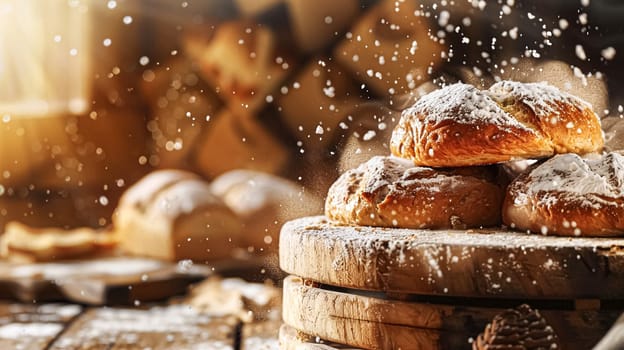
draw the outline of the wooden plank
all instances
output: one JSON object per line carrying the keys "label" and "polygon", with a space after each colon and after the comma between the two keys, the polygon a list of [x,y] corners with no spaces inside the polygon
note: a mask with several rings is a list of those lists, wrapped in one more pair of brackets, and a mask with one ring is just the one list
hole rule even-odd
{"label": "wooden plank", "polygon": [[624,293],[624,239],[541,236],[498,230],[416,230],[393,228],[336,226],[329,224],[325,217],[309,217],[291,221],[283,226],[280,239],[280,266],[286,272],[326,284],[358,289],[428,295],[526,299],[621,299]]}
{"label": "wooden plank", "polygon": [[184,293],[190,284],[203,279],[212,273],[209,267],[184,263],[180,264],[170,263],[152,259],[121,257],[108,257],[84,261],[78,260],[49,263],[15,264],[0,262],[0,297],[7,299],[16,299],[24,302],[62,300],[94,305],[113,304],[122,304],[131,305],[137,300],[141,302],[160,300]]}
{"label": "wooden plank", "polygon": [[279,344],[281,350],[356,350],[363,350],[361,349],[355,348],[335,343],[324,341],[316,337],[311,336],[297,330],[285,324],[279,329]]}
{"label": "wooden plank", "polygon": [[[407,343],[397,343],[402,339],[408,339],[406,333],[411,332],[411,336],[421,335],[437,341],[432,349],[461,349],[470,347],[469,339],[476,337],[495,316],[504,310],[497,307],[478,307],[461,305],[470,301],[463,298],[455,298],[453,304],[441,304],[427,301],[425,296],[421,302],[394,300],[370,293],[358,294],[328,290],[306,283],[300,278],[291,276],[284,280],[284,305],[283,316],[285,323],[306,333],[337,342],[368,348],[401,348]],[[622,310],[574,310],[540,309],[540,312],[551,325],[559,337],[564,348],[590,348],[598,342]],[[388,344],[385,339],[390,333],[397,336],[396,343]],[[425,330],[430,330],[440,334],[440,338],[433,338],[431,333]],[[360,333],[355,338],[351,333],[356,331]],[[515,305],[523,303],[518,300]]]}
{"label": "wooden plank", "polygon": [[127,309],[105,308],[91,309],[81,316],[50,346],[49,350],[99,350],[142,349],[163,350],[196,349],[234,350],[236,330],[239,322],[233,316],[215,316],[199,313],[184,305],[174,305],[166,307],[154,307],[147,309]]}
{"label": "wooden plank", "polygon": [[271,321],[265,321],[247,324],[243,324],[240,350],[279,350],[278,337],[279,330],[282,323],[281,320],[273,320]]}
{"label": "wooden plank", "polygon": [[0,349],[42,350],[47,348],[50,342],[58,336],[68,322],[75,317],[82,311],[81,307],[76,305],[56,304],[33,305],[31,304],[0,304]]}

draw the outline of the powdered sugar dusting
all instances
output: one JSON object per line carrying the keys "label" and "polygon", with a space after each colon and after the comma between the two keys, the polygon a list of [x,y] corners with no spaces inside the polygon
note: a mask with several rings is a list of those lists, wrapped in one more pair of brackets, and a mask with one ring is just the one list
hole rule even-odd
{"label": "powdered sugar dusting", "polygon": [[457,83],[435,91],[426,95],[419,100],[411,107],[407,109],[403,112],[403,116],[410,115],[424,115],[427,122],[434,123],[439,123],[446,120],[452,120],[458,123],[469,124],[492,124],[504,127],[511,127],[529,130],[522,124],[502,109],[489,95],[486,91],[480,90],[470,84]]}
{"label": "powdered sugar dusting", "polygon": [[579,110],[592,109],[592,106],[587,102],[577,97],[562,91],[546,83],[523,83],[512,81],[501,81],[491,86],[489,90],[491,97],[502,104],[506,99],[520,100],[534,112],[538,117],[545,118],[556,116],[559,114],[559,105],[563,104],[571,106]]}
{"label": "powdered sugar dusting", "polygon": [[[569,260],[569,256],[599,255],[624,247],[624,238],[607,238],[565,237],[534,235],[497,229],[479,230],[439,230],[388,228],[361,226],[335,226],[323,217],[307,217],[286,223],[282,230],[280,253],[280,265],[285,271],[323,283],[339,283],[342,287],[415,293],[446,293],[450,295],[461,295],[477,293],[484,295],[518,296],[519,291],[527,295],[543,295],[545,288],[554,296],[562,296],[571,291],[530,282],[536,280],[553,279],[553,286],[568,283],[575,285],[569,278],[576,278],[581,270],[599,277],[606,271],[598,266],[586,266],[583,259]],[[302,248],[315,252],[314,256],[291,253]],[[479,271],[470,278],[465,277],[469,271]],[[299,257],[313,259],[303,264]],[[592,289],[589,285],[582,293]],[[603,293],[593,289],[590,293]]]}
{"label": "powdered sugar dusting", "polygon": [[187,179],[189,180],[179,182],[167,188],[161,192],[153,199],[153,204],[146,209],[146,216],[156,218],[164,216],[170,219],[174,219],[185,214],[189,214],[195,209],[211,205],[218,206],[223,205],[220,199],[213,194],[208,184],[202,180],[198,179]]}
{"label": "powdered sugar dusting", "polygon": [[143,208],[147,206],[158,192],[174,183],[184,179],[197,177],[191,173],[177,170],[162,170],[160,171],[153,172],[143,178],[133,186],[126,191],[120,200],[120,205],[129,206],[136,206]]}
{"label": "powdered sugar dusting", "polygon": [[[565,198],[571,196],[582,200],[582,205],[595,206],[610,203],[604,198],[611,199],[624,198],[624,156],[617,153],[609,153],[603,156],[597,156],[590,158],[582,158],[575,154],[567,154],[555,156],[531,171],[528,180],[530,184],[527,189],[526,196],[541,198],[543,204],[553,204],[563,193]],[[526,201],[526,197],[521,195],[516,201]]]}
{"label": "powdered sugar dusting", "polygon": [[[407,160],[390,156],[375,156],[355,169],[348,170],[334,183],[329,191],[330,195],[326,204],[326,212],[332,218],[334,209],[339,207],[337,211],[355,214],[359,211],[358,207],[362,205],[360,195],[370,202],[371,220],[386,220],[381,218],[376,206],[385,201],[387,195],[402,193],[409,189],[417,187],[418,191],[432,193],[441,191],[441,187],[451,182],[452,175],[436,171],[427,167],[417,167],[411,162]],[[396,226],[401,218],[388,218],[386,224]]]}
{"label": "powdered sugar dusting", "polygon": [[26,323],[22,324],[16,323],[12,323],[0,326],[0,339],[5,339],[18,340],[26,338],[47,338],[56,336],[63,328],[62,324],[52,323]]}
{"label": "powdered sugar dusting", "polygon": [[429,170],[430,172],[430,169],[418,167],[414,167],[413,163],[404,159],[393,157],[376,156],[359,166],[358,169],[364,176],[364,181],[366,181],[364,188],[365,192],[373,193],[381,189],[390,187],[401,181],[401,178],[408,169],[414,172]]}
{"label": "powdered sugar dusting", "polygon": [[96,309],[86,316],[82,316],[79,323],[74,324],[75,332],[70,331],[54,344],[59,348],[74,348],[78,345],[89,348],[99,348],[103,345],[108,346],[112,344],[120,348],[128,346],[144,349],[217,349],[233,349],[233,335],[235,322],[233,318],[214,317],[210,315],[197,312],[187,305],[175,305],[167,307],[156,307],[146,310],[120,309]]}

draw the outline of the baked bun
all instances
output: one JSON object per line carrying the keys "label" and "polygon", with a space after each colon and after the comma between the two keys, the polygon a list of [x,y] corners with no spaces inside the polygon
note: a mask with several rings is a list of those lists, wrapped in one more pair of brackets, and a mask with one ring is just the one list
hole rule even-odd
{"label": "baked bun", "polygon": [[177,170],[159,170],[151,173],[129,188],[121,199],[113,217],[114,229],[119,240],[121,249],[131,254],[170,260],[192,259],[198,261],[204,261],[230,257],[241,237],[241,225],[237,216],[216,196],[212,192],[208,183],[191,173]]}
{"label": "baked bun", "polygon": [[492,181],[494,177],[489,168],[464,168],[445,171],[422,167],[415,167],[410,161],[391,157],[376,156],[356,168],[346,172],[331,186],[326,200],[325,213],[330,220],[338,224],[414,228],[430,228],[434,229],[480,227],[497,225],[500,221],[500,213],[503,191]]}
{"label": "baked bun", "polygon": [[587,102],[544,83],[521,83],[509,81],[503,81],[493,85],[487,90],[480,90],[471,85],[458,83],[433,92],[423,97],[403,112],[401,119],[393,132],[391,143],[392,155],[413,160],[416,165],[439,167],[449,167],[490,164],[521,158],[541,158],[560,153],[588,153],[600,151],[604,144],[600,121]]}
{"label": "baked bun", "polygon": [[624,156],[614,152],[599,156],[599,155],[583,158],[575,154],[558,155],[535,167],[512,182],[508,188],[503,207],[503,222],[513,228],[546,234],[577,236],[611,236],[624,234]]}

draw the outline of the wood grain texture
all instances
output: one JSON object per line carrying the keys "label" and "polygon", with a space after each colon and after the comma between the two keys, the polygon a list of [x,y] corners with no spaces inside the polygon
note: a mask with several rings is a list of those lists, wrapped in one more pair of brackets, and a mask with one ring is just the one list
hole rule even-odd
{"label": "wood grain texture", "polygon": [[[440,344],[442,333],[439,329],[415,326],[403,318],[407,314],[391,315],[387,312],[393,307],[388,304],[382,306],[381,304],[371,305],[356,296],[328,292],[315,288],[306,287],[301,279],[291,278],[284,281],[283,318],[286,324],[296,329],[320,338],[367,349],[420,349],[425,350],[441,348]],[[413,323],[431,325],[430,321],[436,323],[431,314],[425,314]]]}
{"label": "wood grain texture", "polygon": [[89,305],[133,304],[135,300],[142,302],[160,300],[185,293],[189,284],[200,281],[212,273],[211,268],[207,266],[188,264],[175,264],[151,259],[120,257],[106,257],[96,259],[67,261],[52,263],[16,264],[0,262],[0,297],[6,299],[15,299],[23,302],[64,300]]}
{"label": "wood grain texture", "polygon": [[551,237],[498,230],[418,230],[364,227],[333,226],[323,217],[309,217],[288,222],[282,229],[280,237],[280,266],[285,272],[322,283],[356,289],[428,295],[525,299],[621,299],[624,295],[624,239]]}
{"label": "wood grain texture", "polygon": [[279,329],[282,324],[281,320],[272,320],[270,321],[263,321],[254,323],[244,324],[242,328],[240,350],[275,350],[279,349],[278,337]]}
{"label": "wood grain texture", "polygon": [[53,350],[104,350],[139,349],[166,350],[189,349],[226,350],[234,350],[237,321],[233,316],[212,316],[198,313],[186,306],[176,305],[165,307],[155,307],[148,309],[118,309],[108,308],[91,309],[79,317],[48,349]]}
{"label": "wood grain texture", "polygon": [[45,304],[41,305],[21,304],[0,304],[0,349],[5,349],[40,350],[47,349],[48,345],[61,333],[67,323],[79,314],[82,310],[81,306],[62,304]]}
{"label": "wood grain texture", "polygon": [[324,341],[315,337],[308,335],[293,328],[285,324],[281,326],[279,333],[279,346],[280,350],[355,350],[362,350],[359,349],[335,343]]}
{"label": "wood grain texture", "polygon": [[[323,289],[323,286],[316,286],[297,277],[291,276],[284,280],[284,306],[283,317],[286,324],[311,335],[338,342],[371,349],[412,349],[407,344],[422,344],[423,342],[408,342],[409,337],[424,337],[433,343],[429,349],[467,349],[471,347],[469,340],[476,337],[495,316],[505,310],[495,306],[485,306],[481,307],[461,305],[468,301],[464,298],[454,298],[454,304],[442,304],[423,300],[419,302],[402,301],[381,296],[374,293],[364,293],[360,291],[344,292]],[[564,348],[590,348],[599,341],[622,310],[567,310],[542,308],[539,311],[559,336]],[[359,332],[357,338],[350,333]],[[388,342],[391,336],[395,337],[392,342]],[[523,302],[515,301],[518,305]]]}

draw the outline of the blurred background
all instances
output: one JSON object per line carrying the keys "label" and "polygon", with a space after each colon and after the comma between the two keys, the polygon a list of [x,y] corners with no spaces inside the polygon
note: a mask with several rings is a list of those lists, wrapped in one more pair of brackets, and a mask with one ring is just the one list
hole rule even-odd
{"label": "blurred background", "polygon": [[[210,181],[229,170],[248,169],[285,178],[316,199],[300,204],[320,214],[326,189],[341,172],[376,154],[387,154],[387,140],[401,110],[424,93],[448,83],[463,81],[485,87],[498,80],[546,81],[589,100],[607,128],[615,130],[622,115],[624,67],[624,4],[616,0],[526,1],[442,0],[341,0],[173,0],[0,0],[0,228],[13,219],[34,226],[105,228],[111,224],[111,216],[123,191],[153,169],[186,169]],[[619,137],[614,131],[608,134],[608,147],[617,147]]]}

